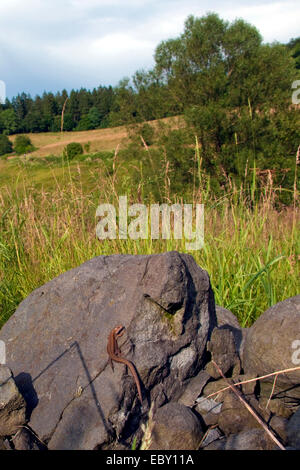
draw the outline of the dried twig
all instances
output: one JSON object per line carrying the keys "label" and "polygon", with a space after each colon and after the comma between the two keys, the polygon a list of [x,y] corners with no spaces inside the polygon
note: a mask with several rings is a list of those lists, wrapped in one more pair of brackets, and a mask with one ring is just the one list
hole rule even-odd
{"label": "dried twig", "polygon": [[278,376],[278,374],[276,374],[274,378],[273,384],[272,388],[271,393],[268,400],[266,405],[266,409],[268,408],[270,401],[273,395],[276,383]]}
{"label": "dried twig", "polygon": [[[277,376],[280,374],[291,372],[298,370],[300,370],[300,366],[297,366],[297,367],[281,370],[261,376],[255,378],[249,379],[235,383],[232,384],[233,387],[237,387],[237,386],[263,379],[273,376]],[[207,398],[207,399],[218,394],[227,390],[231,387],[227,386],[205,397]]]}
{"label": "dried twig", "polygon": [[242,396],[241,392],[235,388],[232,384],[230,384],[228,380],[223,373],[219,366],[213,361],[212,362],[220,374],[223,378],[228,384],[228,388],[230,388],[252,415],[258,422],[270,437],[276,444],[281,450],[286,450],[285,448],[276,437],[259,415],[248,403]]}

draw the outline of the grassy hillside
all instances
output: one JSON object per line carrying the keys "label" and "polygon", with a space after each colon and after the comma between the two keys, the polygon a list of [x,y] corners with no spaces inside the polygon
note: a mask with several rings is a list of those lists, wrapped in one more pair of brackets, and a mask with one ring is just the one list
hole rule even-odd
{"label": "grassy hillside", "polygon": [[[63,149],[68,143],[75,142],[81,143],[82,145],[90,143],[90,150],[91,152],[112,150],[123,143],[128,138],[125,126],[107,129],[100,129],[87,131],[73,132],[39,133],[27,134],[30,138],[34,146],[37,150],[29,155],[34,156],[41,156],[53,155],[57,156],[62,154]],[[17,135],[13,135],[9,137],[13,143]]]}
{"label": "grassy hillside", "polygon": [[[120,253],[147,254],[173,250],[186,251],[185,240],[97,240],[95,232],[97,221],[95,214],[98,203],[109,202],[118,208],[118,197],[127,193],[129,202],[155,202],[148,194],[143,195],[143,187],[147,184],[145,173],[139,168],[133,168],[121,154],[117,144],[123,145],[125,133],[124,127],[104,130],[66,134],[59,140],[59,135],[32,135],[33,144],[40,147],[35,158],[14,157],[0,161],[0,325],[4,323],[15,310],[17,306],[32,290],[65,271],[72,268],[97,255]],[[232,310],[243,326],[248,326],[265,310],[272,304],[299,293],[299,212],[296,199],[293,208],[276,207],[277,190],[269,179],[259,200],[255,199],[256,181],[254,176],[250,194],[229,184],[225,188],[222,196],[214,196],[201,169],[199,149],[195,148],[194,184],[190,190],[191,198],[187,201],[182,194],[167,195],[172,182],[168,161],[161,161],[162,199],[157,202],[205,203],[205,244],[204,249],[191,252],[200,266],[208,271],[217,303]],[[78,141],[78,135],[90,141],[95,137],[94,144],[111,151],[84,155],[68,163],[58,156],[43,157],[41,153],[53,145],[59,154],[67,141]],[[145,157],[151,167],[151,151],[145,147]],[[134,180],[134,172],[138,172],[139,178]]]}

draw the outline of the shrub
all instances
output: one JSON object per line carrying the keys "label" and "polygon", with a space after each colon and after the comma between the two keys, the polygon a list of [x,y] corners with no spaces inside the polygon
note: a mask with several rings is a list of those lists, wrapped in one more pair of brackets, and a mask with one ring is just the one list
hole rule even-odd
{"label": "shrub", "polygon": [[35,150],[35,147],[33,146],[31,141],[29,137],[24,135],[18,135],[15,140],[14,145],[14,149],[18,156],[19,155],[29,153]]}
{"label": "shrub", "polygon": [[88,142],[83,145],[85,146],[83,146],[85,151],[88,153],[90,150],[91,143],[89,140]]}
{"label": "shrub", "polygon": [[83,153],[83,148],[81,144],[79,143],[74,142],[69,144],[64,148],[63,156],[69,160],[70,160],[79,155],[82,155]]}
{"label": "shrub", "polygon": [[13,146],[11,142],[8,138],[7,135],[1,134],[0,135],[0,155],[4,155],[13,151]]}
{"label": "shrub", "polygon": [[154,140],[154,136],[155,132],[152,126],[147,123],[146,123],[141,127],[140,131],[141,135],[145,142],[147,146],[149,146],[153,144]]}

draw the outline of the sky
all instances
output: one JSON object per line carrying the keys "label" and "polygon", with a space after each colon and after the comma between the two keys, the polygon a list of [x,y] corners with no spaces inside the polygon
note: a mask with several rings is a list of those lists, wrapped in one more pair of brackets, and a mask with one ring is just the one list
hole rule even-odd
{"label": "sky", "polygon": [[222,19],[232,21],[239,17],[257,27],[265,42],[279,41],[284,43],[300,35],[300,0],[275,1],[271,0],[222,0],[36,0],[0,0],[0,83],[5,82],[6,94],[9,99],[24,91],[33,97],[46,91],[58,91],[84,88],[92,89],[102,85],[116,86],[123,77],[130,77],[139,69],[149,70],[154,64],[153,56],[157,45],[163,40],[179,36],[183,32],[185,19],[190,15],[201,17],[209,12],[217,12]]}

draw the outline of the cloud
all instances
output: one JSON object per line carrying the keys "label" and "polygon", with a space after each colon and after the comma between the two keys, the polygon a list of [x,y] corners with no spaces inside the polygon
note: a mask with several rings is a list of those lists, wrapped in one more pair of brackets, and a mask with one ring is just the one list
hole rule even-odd
{"label": "cloud", "polygon": [[125,76],[131,76],[137,69],[153,67],[153,55],[156,47],[160,41],[177,36],[183,31],[184,22],[188,15],[202,16],[209,11],[216,11],[221,18],[232,20],[240,16],[257,27],[266,41],[280,40],[285,42],[298,35],[299,2],[295,0],[284,1],[216,0],[206,1],[190,0],[109,0],[50,0],[0,0],[0,79],[6,82],[8,96],[24,91],[34,94],[41,93],[45,90],[58,90],[85,87],[92,88],[101,85],[115,84]]}

